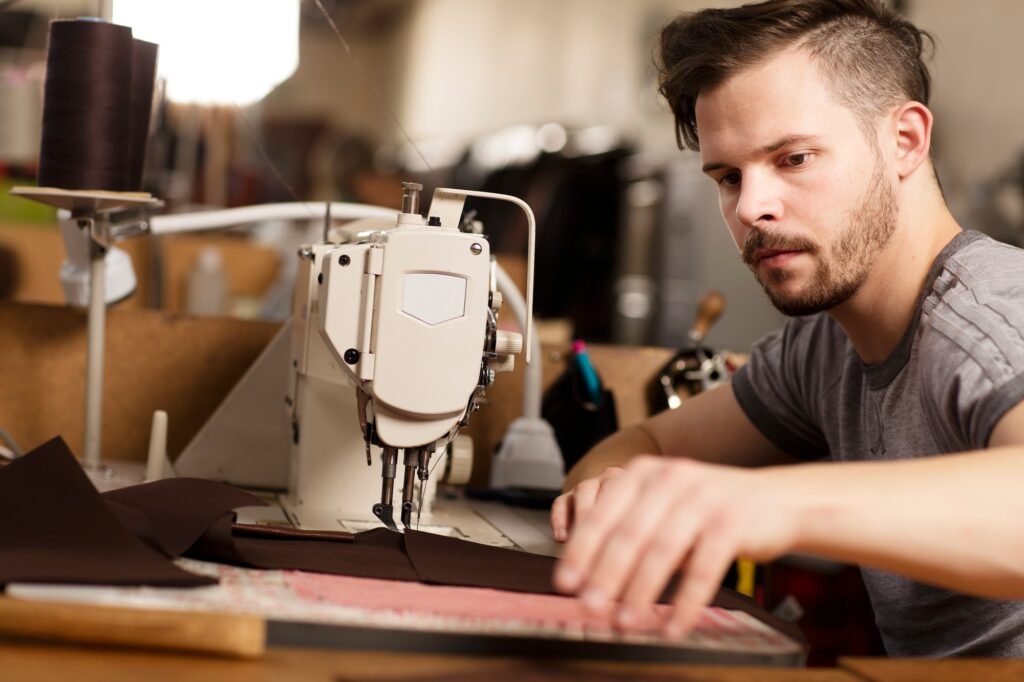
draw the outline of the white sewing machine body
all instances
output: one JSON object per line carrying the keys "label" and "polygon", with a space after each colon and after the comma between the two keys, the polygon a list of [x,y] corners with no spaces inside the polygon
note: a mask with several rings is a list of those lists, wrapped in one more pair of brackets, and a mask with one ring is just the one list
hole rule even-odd
{"label": "white sewing machine body", "polygon": [[437,480],[429,470],[454,473],[451,482],[464,482],[468,475],[466,456],[448,463],[448,447],[475,408],[477,399],[494,379],[495,371],[510,371],[523,342],[520,335],[496,330],[496,319],[500,304],[488,243],[482,235],[460,230],[461,200],[458,211],[426,221],[410,207],[391,223],[380,220],[357,221],[346,226],[347,243],[326,243],[303,247],[293,300],[292,365],[287,397],[293,426],[288,491],[282,502],[293,523],[305,527],[388,523],[391,512],[389,504],[398,463],[398,449],[405,450],[402,521],[409,523],[412,499],[418,517],[429,524]]}

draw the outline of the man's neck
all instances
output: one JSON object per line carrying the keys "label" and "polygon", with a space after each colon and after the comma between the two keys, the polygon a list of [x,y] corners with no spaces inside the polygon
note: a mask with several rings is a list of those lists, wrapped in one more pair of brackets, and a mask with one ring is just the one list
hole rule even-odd
{"label": "man's neck", "polygon": [[898,225],[889,243],[879,255],[866,281],[850,299],[828,312],[843,328],[862,361],[867,364],[876,364],[886,359],[895,349],[910,323],[930,269],[939,252],[962,230],[941,200],[901,210]]}

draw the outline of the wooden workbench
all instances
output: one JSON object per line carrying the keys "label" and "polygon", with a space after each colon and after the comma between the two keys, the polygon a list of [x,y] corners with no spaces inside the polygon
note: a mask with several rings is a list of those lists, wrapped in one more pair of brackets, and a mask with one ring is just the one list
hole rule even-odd
{"label": "wooden workbench", "polygon": [[459,682],[474,680],[532,682],[593,679],[652,680],[684,680],[688,682],[861,682],[861,678],[839,669],[794,669],[550,661],[531,662],[517,659],[354,651],[332,651],[305,649],[271,648],[261,660],[239,661],[206,657],[14,643],[0,643],[0,676],[6,682],[20,682],[30,680],[63,680],[85,682],[117,682],[124,680],[211,682],[271,682],[275,681],[366,682],[389,680],[451,680]]}
{"label": "wooden workbench", "polygon": [[330,682],[433,681],[540,682],[567,680],[676,680],[687,682],[1006,682],[1024,679],[1024,660],[901,660],[853,658],[840,660],[840,667],[800,669],[551,661],[530,661],[502,658],[280,648],[271,648],[261,660],[241,661],[199,656],[23,643],[0,640],[0,677],[6,682],[26,682],[30,680],[63,680],[85,682],[118,682],[124,680],[211,682],[290,682],[295,681]]}
{"label": "wooden workbench", "polygon": [[1014,682],[1024,679],[1024,660],[957,659],[941,660],[879,659],[871,658],[845,658],[840,660],[840,668],[871,682]]}

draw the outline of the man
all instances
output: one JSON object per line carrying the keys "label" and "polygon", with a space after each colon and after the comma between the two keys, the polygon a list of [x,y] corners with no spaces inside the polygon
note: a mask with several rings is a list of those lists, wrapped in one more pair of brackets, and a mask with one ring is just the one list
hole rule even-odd
{"label": "man", "polygon": [[[795,550],[861,564],[886,648],[892,656],[1024,656],[1024,604],[1010,601],[1024,594],[1024,404],[1024,252],[961,229],[947,209],[929,155],[933,116],[928,109],[929,75],[921,57],[926,35],[873,0],[774,0],[762,4],[683,15],[661,32],[661,90],[674,110],[681,140],[700,153],[705,173],[718,185],[721,209],[730,234],[775,306],[792,317],[781,331],[760,341],[732,382],[601,442],[573,469],[551,514],[555,536],[568,543],[555,575],[556,586],[629,628],[638,609],[656,600],[674,571],[684,569],[667,632],[679,636],[691,628],[735,556],[766,561]],[[800,460],[833,461],[782,467]]]}

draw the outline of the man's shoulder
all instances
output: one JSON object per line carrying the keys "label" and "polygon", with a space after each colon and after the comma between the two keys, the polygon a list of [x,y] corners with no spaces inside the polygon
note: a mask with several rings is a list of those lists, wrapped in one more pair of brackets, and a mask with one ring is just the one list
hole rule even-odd
{"label": "man's shoulder", "polygon": [[[951,255],[943,264],[942,271],[933,286],[933,291],[941,292],[948,288],[949,281],[953,278],[966,290],[983,300],[987,296],[1008,296],[1020,302],[1024,288],[1024,249],[994,239],[976,232],[971,232],[971,241]],[[947,286],[943,286],[942,279],[946,279]]]}
{"label": "man's shoulder", "polygon": [[978,234],[975,239],[945,260],[932,282],[923,302],[919,324],[920,351],[927,356],[939,354],[948,361],[950,353],[964,355],[987,364],[1007,361],[1014,365],[1024,364],[1024,250]]}
{"label": "man's shoulder", "polygon": [[943,262],[925,295],[918,328],[917,357],[925,408],[929,411],[932,427],[938,433],[944,433],[949,447],[954,449],[985,448],[998,420],[1024,398],[1024,251],[979,235]]}

